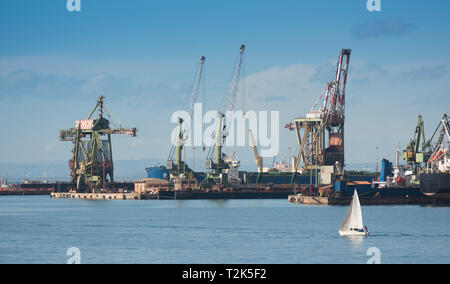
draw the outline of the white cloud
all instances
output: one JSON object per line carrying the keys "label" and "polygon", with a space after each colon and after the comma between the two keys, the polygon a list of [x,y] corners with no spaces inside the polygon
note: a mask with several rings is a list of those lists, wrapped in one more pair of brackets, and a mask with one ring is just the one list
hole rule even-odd
{"label": "white cloud", "polygon": [[311,64],[298,63],[285,67],[276,66],[264,71],[249,75],[245,80],[247,100],[247,107],[250,109],[259,109],[280,110],[285,111],[286,108],[292,112],[295,105],[299,108],[304,110],[307,105],[312,106],[314,98],[320,93],[323,86],[321,83],[311,81],[312,76],[315,74],[317,67]]}
{"label": "white cloud", "polygon": [[[417,64],[381,66],[373,63],[357,61],[350,63],[346,100],[347,104],[346,139],[347,162],[365,162],[374,160],[374,150],[376,146],[381,146],[384,155],[392,159],[395,148],[399,145],[407,144],[412,135],[418,115],[422,112],[426,117],[427,127],[431,130],[438,121],[444,112],[450,111],[447,104],[442,102],[448,101],[449,77],[445,65],[416,63]],[[276,66],[260,72],[249,75],[246,79],[247,93],[250,101],[247,105],[248,109],[256,110],[262,108],[281,111],[280,120],[282,126],[296,116],[303,115],[309,110],[320,95],[327,82],[332,80],[335,72],[334,65],[329,62],[318,65],[298,63],[284,67]],[[297,144],[294,133],[281,130],[281,149]]]}

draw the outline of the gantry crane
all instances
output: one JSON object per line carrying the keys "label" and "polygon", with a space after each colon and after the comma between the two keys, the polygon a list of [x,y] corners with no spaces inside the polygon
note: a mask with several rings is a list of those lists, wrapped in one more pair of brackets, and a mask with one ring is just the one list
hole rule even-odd
{"label": "gantry crane", "polygon": [[[182,118],[178,118],[178,130],[176,140],[174,145],[172,145],[167,162],[167,168],[171,170],[172,174],[179,175],[187,171],[191,171],[181,157],[183,148],[186,141],[190,132],[191,126],[193,124],[194,110],[194,106],[197,101],[202,79],[203,78],[204,70],[205,57],[203,55],[200,60],[194,80],[194,84],[190,98],[188,108],[188,112],[192,121],[187,125],[183,131],[183,122],[184,122]],[[173,157],[175,153],[175,162],[174,164]]]}
{"label": "gantry crane", "polygon": [[[232,79],[229,86],[225,104],[221,112],[218,111],[216,129],[214,139],[214,146],[208,150],[206,164],[206,168],[214,170],[216,174],[221,174],[222,170],[229,168],[229,164],[223,160],[225,156],[222,151],[222,149],[231,126],[231,121],[229,121],[230,117],[226,116],[227,112],[234,111],[242,70],[245,46],[241,44],[239,51],[238,57],[235,65]],[[214,160],[213,157],[213,151],[214,153]]]}
{"label": "gantry crane", "polygon": [[258,152],[258,151],[253,134],[251,129],[249,129],[249,135],[252,146],[253,151],[255,158],[256,163],[258,172],[258,174],[256,182],[258,185],[261,181],[261,180],[263,172],[263,157],[260,156]]}
{"label": "gantry crane", "polygon": [[[309,113],[303,118],[296,118],[293,123],[286,124],[286,129],[295,130],[299,146],[299,151],[296,157],[294,157],[292,183],[297,172],[301,160],[303,170],[319,170],[324,166],[332,166],[341,169],[344,167],[344,135],[345,113],[345,94],[351,49],[342,49],[339,55],[335,76],[334,80],[328,83],[321,95],[315,103]],[[323,99],[319,109],[316,108]],[[343,170],[339,170],[338,173],[343,173]]]}
{"label": "gantry crane", "polygon": [[[108,184],[114,182],[113,161],[113,156],[111,144],[111,134],[126,134],[136,137],[136,128],[127,129],[121,126],[117,128],[111,128],[109,120],[104,117],[104,110],[107,110],[104,104],[104,97],[100,96],[95,107],[86,120],[77,120],[74,128],[60,131],[59,136],[60,141],[68,141],[73,142],[73,156],[69,163],[69,167],[71,171],[71,190],[78,192],[96,192],[108,190]],[[99,114],[98,118],[92,118],[93,114],[98,108]]]}

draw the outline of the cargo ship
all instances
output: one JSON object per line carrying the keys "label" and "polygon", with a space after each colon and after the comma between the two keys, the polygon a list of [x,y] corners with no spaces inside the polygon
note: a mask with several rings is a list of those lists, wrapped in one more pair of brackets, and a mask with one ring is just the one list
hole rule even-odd
{"label": "cargo ship", "polygon": [[427,164],[427,168],[425,172],[420,174],[420,187],[422,192],[427,195],[450,195],[450,162],[449,149],[442,145],[441,147],[437,148],[431,157]]}
{"label": "cargo ship", "polygon": [[166,167],[155,165],[157,166],[149,167],[145,168],[145,169],[147,173],[147,178],[163,179],[167,179],[169,177],[170,173]]}
{"label": "cargo ship", "polygon": [[399,165],[398,160],[394,168],[390,161],[386,159],[383,159],[381,165],[381,170],[379,176],[373,176],[371,181],[368,176],[363,180],[352,180],[344,184],[337,182],[335,185],[335,190],[341,193],[341,196],[348,197],[352,196],[355,188],[360,196],[371,197],[423,197],[424,195],[421,190],[420,186],[416,177],[406,166]]}
{"label": "cargo ship", "polygon": [[420,188],[422,192],[426,195],[430,195],[443,194],[450,195],[450,173],[424,173],[420,175]]}

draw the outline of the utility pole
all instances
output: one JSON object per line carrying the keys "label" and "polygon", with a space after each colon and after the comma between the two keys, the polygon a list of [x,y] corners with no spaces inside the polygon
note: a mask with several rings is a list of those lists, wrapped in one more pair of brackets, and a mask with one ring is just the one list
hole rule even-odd
{"label": "utility pole", "polygon": [[193,154],[192,169],[195,173],[195,149],[196,149],[194,145],[192,148]]}
{"label": "utility pole", "polygon": [[288,160],[287,160],[289,172],[292,172],[293,167],[292,166],[292,158],[291,154],[292,155],[291,151],[292,147],[290,146],[287,148],[289,149],[289,153]]}
{"label": "utility pole", "polygon": [[380,149],[377,145],[376,150],[376,156],[377,154],[376,163],[376,171],[374,172],[378,173],[378,169],[379,157],[379,149]]}

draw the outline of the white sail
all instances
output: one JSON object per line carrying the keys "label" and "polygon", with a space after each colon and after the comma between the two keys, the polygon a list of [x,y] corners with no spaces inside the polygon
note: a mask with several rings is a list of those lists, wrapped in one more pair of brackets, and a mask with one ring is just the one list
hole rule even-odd
{"label": "white sail", "polygon": [[348,232],[352,229],[356,229],[361,230],[363,229],[363,223],[361,206],[360,204],[358,195],[356,190],[355,190],[352,201],[344,219],[344,220],[339,230],[340,233]]}

